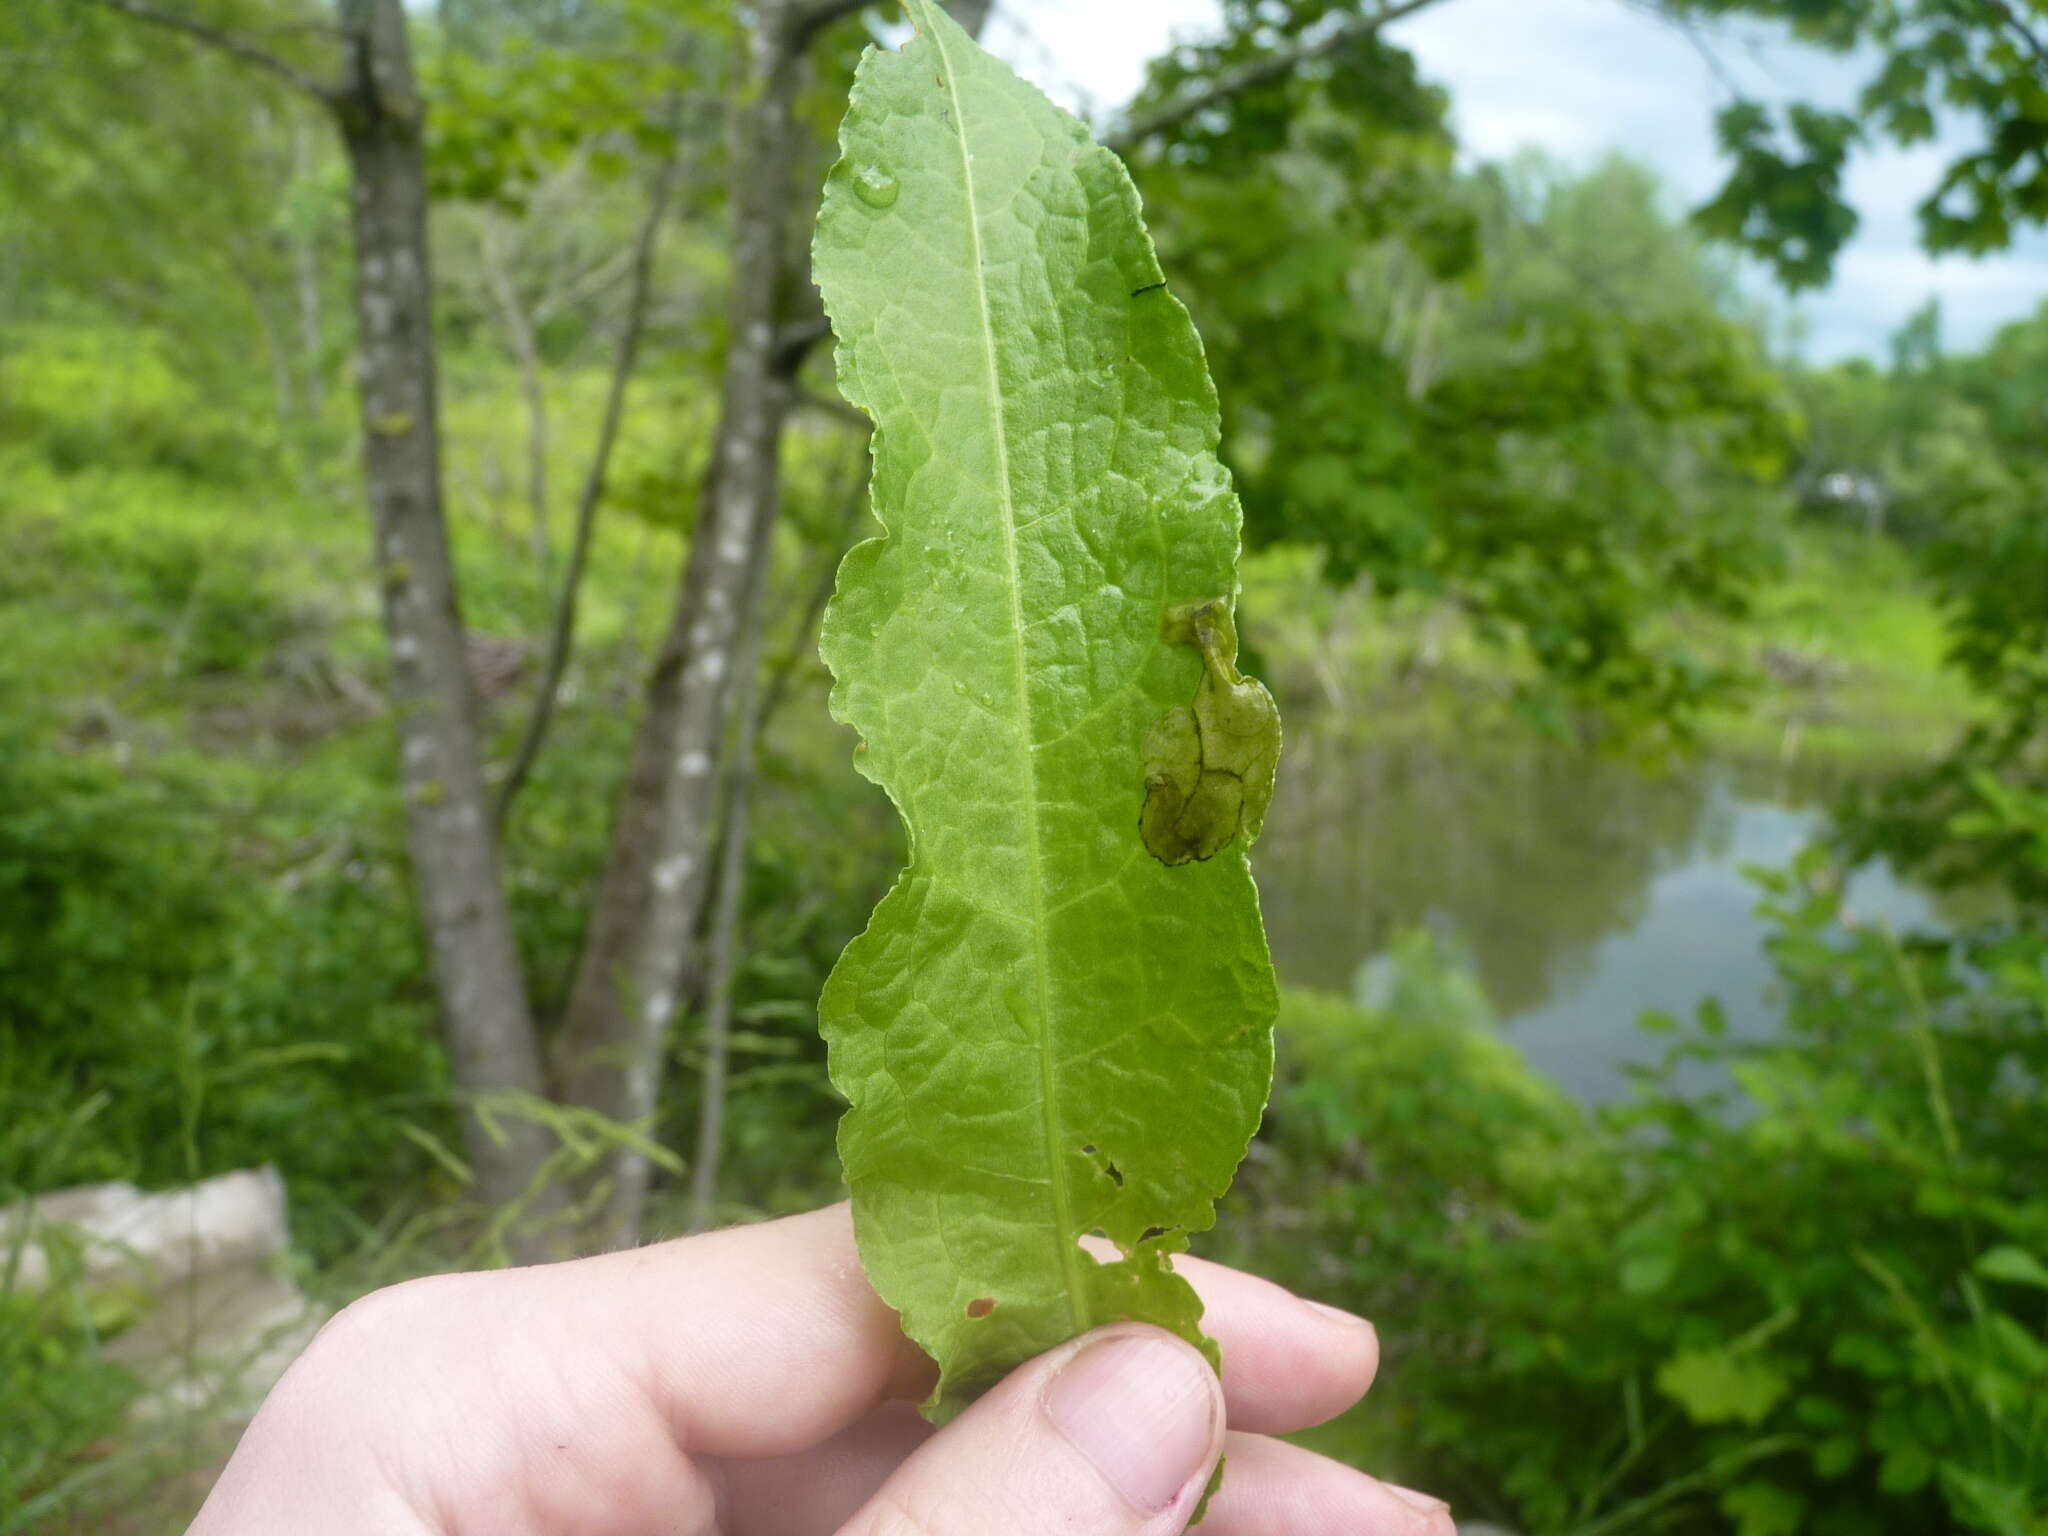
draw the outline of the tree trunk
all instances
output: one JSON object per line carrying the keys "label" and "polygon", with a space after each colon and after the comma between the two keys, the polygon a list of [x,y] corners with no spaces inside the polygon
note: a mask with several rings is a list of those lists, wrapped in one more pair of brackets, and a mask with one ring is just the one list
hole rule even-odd
{"label": "tree trunk", "polygon": [[[798,112],[806,44],[822,11],[794,0],[768,0],[759,8],[751,85],[737,125],[732,200],[730,336],[721,415],[692,543],[670,625],[650,677],[631,766],[614,825],[613,841],[554,1059],[561,1098],[629,1122],[647,1122],[654,1114],[672,1017],[696,966],[695,947],[711,886],[708,869],[736,657],[759,597],[748,571],[753,549],[766,550],[778,503],[780,439],[794,395],[794,371],[801,358],[779,346],[779,296],[792,286],[785,237],[810,194],[798,181],[805,132]],[[650,1170],[643,1156],[621,1149],[597,1239],[611,1246],[637,1241]],[[948,0],[976,32],[990,11],[986,0]]]}
{"label": "tree trunk", "polygon": [[435,346],[431,323],[421,106],[414,87],[402,0],[340,0],[341,17],[356,47],[351,80],[335,101],[351,168],[365,475],[390,654],[392,703],[399,735],[410,852],[457,1090],[469,1098],[464,1131],[478,1196],[496,1209],[532,1195],[549,1150],[545,1130],[524,1116],[505,1114],[495,1138],[474,1110],[477,1097],[540,1093],[539,1055],[510,918],[498,874],[495,838],[484,791],[476,702],[469,674],[442,504]]}
{"label": "tree trunk", "polygon": [[703,1068],[695,1152],[690,1171],[689,1232],[708,1231],[714,1217],[722,1158],[732,1025],[733,994],[737,973],[746,881],[748,832],[758,721],[755,698],[765,625],[763,588],[772,558],[772,522],[763,522],[755,557],[750,606],[739,648],[733,706],[735,742],[725,790],[715,908],[709,940]]}
{"label": "tree trunk", "polygon": [[[732,200],[730,337],[720,421],[676,608],[652,676],[607,865],[560,1037],[557,1064],[562,1097],[620,1120],[645,1125],[655,1109],[670,1025],[684,987],[703,910],[731,679],[753,599],[752,562],[777,509],[779,442],[791,391],[776,365],[778,301],[785,273],[785,235],[800,198],[802,49],[793,45],[782,3],[765,5],[753,45],[753,77],[736,128]],[[613,1187],[596,1236],[611,1246],[636,1241],[650,1171],[645,1158],[623,1149],[614,1156]]]}
{"label": "tree trunk", "polygon": [[[680,174],[679,149],[670,147],[656,173],[634,242],[628,294],[598,435],[580,496],[565,575],[559,590],[543,673],[526,727],[498,792],[494,816],[501,833],[546,739],[575,641],[582,586],[599,508],[607,488],[611,459],[623,424],[627,394],[635,371],[650,306],[660,237]],[[680,133],[680,108],[670,112],[670,124]]]}

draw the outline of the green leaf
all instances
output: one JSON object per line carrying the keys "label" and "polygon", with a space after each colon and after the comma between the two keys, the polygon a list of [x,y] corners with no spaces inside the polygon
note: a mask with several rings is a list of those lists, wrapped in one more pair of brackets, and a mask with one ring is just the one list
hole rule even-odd
{"label": "green leaf", "polygon": [[1925,1487],[1936,1471],[1937,1463],[1928,1450],[1916,1442],[1906,1442],[1886,1453],[1879,1472],[1878,1485],[1881,1492],[1890,1495],[1912,1494]]}
{"label": "green leaf", "polygon": [[1655,1379],[1660,1390],[1677,1402],[1697,1424],[1740,1422],[1752,1426],[1761,1422],[1783,1397],[1790,1385],[1783,1373],[1765,1361],[1736,1354],[1726,1348],[1684,1350],[1660,1365]]}
{"label": "green leaf", "polygon": [[[1170,867],[1141,840],[1149,736],[1166,717],[1195,708],[1211,659],[1168,621],[1181,605],[1236,596],[1240,508],[1216,456],[1219,410],[1191,321],[1166,289],[1124,167],[1074,120],[971,43],[929,0],[908,0],[917,34],[899,53],[868,51],[858,73],[819,223],[814,266],[838,335],[841,389],[875,420],[874,511],[887,532],[848,555],[823,635],[836,717],[860,731],[860,769],[889,792],[909,827],[911,862],[829,979],[820,1008],[834,1080],[851,1103],[839,1134],[863,1257],[873,1283],[942,1369],[928,1413],[941,1421],[1021,1361],[1106,1320],[1144,1318],[1200,1342],[1198,1301],[1167,1260],[1207,1225],[1257,1125],[1269,1084],[1276,991],[1246,855],[1262,806],[1248,790],[1238,833],[1203,857]],[[1121,1256],[1101,1263],[1080,1245],[1102,1232]]]}
{"label": "green leaf", "polygon": [[1619,1278],[1623,1292],[1632,1297],[1641,1298],[1654,1295],[1665,1289],[1675,1277],[1678,1269],[1678,1254],[1667,1249],[1633,1255],[1622,1262]]}
{"label": "green leaf", "polygon": [[1861,1443],[1855,1436],[1843,1434],[1829,1437],[1815,1447],[1812,1458],[1814,1469],[1819,1477],[1832,1480],[1845,1474],[1861,1457]]}
{"label": "green leaf", "polygon": [[2000,1245],[1985,1252],[1976,1262],[1975,1271],[1989,1279],[2048,1290],[2048,1266],[2023,1249],[2013,1245]]}
{"label": "green leaf", "polygon": [[1860,1333],[1845,1333],[1837,1336],[1830,1346],[1828,1358],[1834,1363],[1849,1367],[1874,1380],[1889,1380],[1901,1374],[1905,1363],[1905,1353],[1890,1336]]}
{"label": "green leaf", "polygon": [[1940,1467],[1940,1477],[1951,1503],[1974,1524],[2002,1536],[2032,1536],[2042,1529],[2035,1500],[2025,1483],[2007,1481],[1976,1473],[1950,1462]]}
{"label": "green leaf", "polygon": [[1736,1520],[1736,1536],[1791,1536],[1800,1530],[1806,1510],[1806,1501],[1798,1492],[1767,1482],[1753,1481],[1738,1485],[1722,1495],[1719,1502],[1723,1510]]}

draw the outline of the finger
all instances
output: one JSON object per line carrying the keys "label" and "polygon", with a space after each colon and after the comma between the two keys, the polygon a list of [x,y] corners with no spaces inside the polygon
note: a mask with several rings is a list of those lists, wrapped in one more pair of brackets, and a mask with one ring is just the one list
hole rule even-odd
{"label": "finger", "polygon": [[922,1394],[932,1372],[866,1283],[856,1257],[847,1210],[841,1208],[600,1258],[498,1273],[432,1277],[372,1294],[330,1322],[269,1398],[215,1492],[221,1529],[299,1529],[274,1515],[299,1506],[293,1485],[329,1488],[334,1530],[384,1529],[349,1520],[394,1479],[409,1508],[436,1511],[451,1488],[477,1530],[640,1531],[657,1519],[683,1530],[713,1514],[704,1464],[712,1457],[784,1455],[823,1440],[893,1396]]}
{"label": "finger", "polygon": [[1197,1350],[1156,1328],[1122,1323],[1097,1330],[1023,1366],[908,1458],[842,1529],[842,1536],[891,1536],[907,1530],[930,1536],[1040,1536],[1086,1530],[1093,1536],[1170,1536],[1185,1529],[1223,1446],[1223,1405],[1220,1385]]}
{"label": "finger", "polygon": [[888,1477],[937,1432],[909,1403],[891,1403],[811,1450],[769,1460],[718,1464],[715,1474],[723,1529],[731,1536],[812,1536],[836,1530],[876,1494]]}
{"label": "finger", "polygon": [[[1278,1285],[1234,1269],[1186,1255],[1176,1255],[1172,1267],[1192,1285],[1205,1305],[1202,1326],[1221,1346],[1229,1427],[1260,1434],[1289,1434],[1328,1421],[1352,1407],[1371,1386],[1380,1360],[1377,1333],[1367,1320],[1298,1297]],[[1114,1246],[1093,1237],[1083,1243],[1101,1259],[1115,1258]]]}
{"label": "finger", "polygon": [[1199,1536],[1319,1536],[1332,1531],[1350,1536],[1454,1536],[1455,1526],[1443,1501],[1392,1485],[1295,1446],[1259,1436],[1233,1433],[1227,1437],[1224,1483],[1199,1530]]}
{"label": "finger", "polygon": [[1353,1407],[1371,1386],[1379,1364],[1379,1341],[1373,1325],[1365,1319],[1297,1297],[1282,1286],[1225,1266],[1180,1254],[1173,1267],[1190,1282],[1204,1303],[1203,1328],[1215,1338],[1222,1350],[1224,1383],[1230,1428],[1260,1434],[1287,1434],[1321,1424]]}
{"label": "finger", "polygon": [[846,1205],[591,1259],[522,1270],[488,1280],[505,1288],[493,1304],[532,1316],[562,1360],[584,1351],[636,1383],[666,1421],[680,1450],[696,1457],[753,1458],[787,1455],[827,1439],[890,1397],[921,1397],[933,1376],[929,1361],[902,1336],[896,1315],[875,1296],[860,1267]]}
{"label": "finger", "polygon": [[[643,1383],[686,1454],[748,1459],[787,1455],[827,1440],[889,1398],[920,1398],[932,1383],[931,1363],[901,1333],[896,1314],[875,1296],[860,1265],[847,1206],[570,1263],[537,1267],[490,1279],[515,1291],[550,1337],[592,1352]],[[1223,1346],[1230,1422],[1235,1428],[1280,1434],[1319,1423],[1351,1406],[1371,1382],[1378,1345],[1370,1325],[1302,1301],[1275,1284],[1184,1256],[1177,1265],[1206,1300],[1207,1326]]]}
{"label": "finger", "polygon": [[[1320,1536],[1339,1530],[1350,1536],[1449,1536],[1454,1529],[1443,1501],[1386,1483],[1329,1459],[1266,1437],[1232,1432],[1227,1437],[1223,1485],[1197,1536]],[[808,1454],[725,1469],[720,1504],[731,1536],[809,1536],[839,1529],[935,1431],[905,1405],[894,1405]]]}

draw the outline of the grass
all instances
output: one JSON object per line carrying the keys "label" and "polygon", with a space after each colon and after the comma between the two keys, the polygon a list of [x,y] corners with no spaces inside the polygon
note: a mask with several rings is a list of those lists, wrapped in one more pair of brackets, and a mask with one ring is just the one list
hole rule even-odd
{"label": "grass", "polygon": [[1933,755],[1973,718],[1974,706],[1964,682],[1945,666],[1943,618],[1899,545],[1842,529],[1806,527],[1789,542],[1785,575],[1759,594],[1755,615],[1741,626],[1739,639],[1763,677],[1750,706],[1716,712],[1709,738],[1716,748],[1735,756],[1757,753],[1887,761]]}

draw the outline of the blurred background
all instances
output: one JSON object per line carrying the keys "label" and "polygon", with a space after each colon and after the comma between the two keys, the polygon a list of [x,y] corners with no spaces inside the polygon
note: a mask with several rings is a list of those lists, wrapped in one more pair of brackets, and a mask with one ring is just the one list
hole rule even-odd
{"label": "blurred background", "polygon": [[[2048,0],[950,0],[956,15],[1126,155],[1171,279],[1207,342],[1248,525],[1242,631],[1290,732],[1279,793],[1255,862],[1285,996],[1273,1107],[1204,1251],[1379,1320],[1388,1362],[1373,1399],[1314,1443],[1452,1501],[1464,1518],[1531,1533],[2048,1531],[2048,176]],[[838,1198],[816,993],[904,857],[898,822],[828,718],[814,632],[840,554],[865,528],[866,424],[838,400],[805,249],[859,49],[902,35],[893,7],[827,0],[10,0],[0,8],[0,1532],[178,1530],[273,1370],[322,1311],[402,1276],[665,1235]]]}

